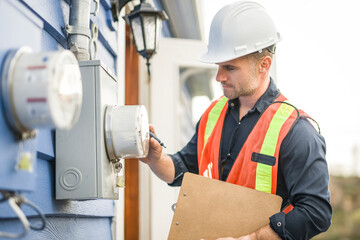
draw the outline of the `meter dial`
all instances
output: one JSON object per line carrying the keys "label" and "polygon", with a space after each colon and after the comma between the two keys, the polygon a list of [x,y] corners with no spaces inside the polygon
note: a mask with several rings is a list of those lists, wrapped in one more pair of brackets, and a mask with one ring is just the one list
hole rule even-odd
{"label": "meter dial", "polygon": [[24,47],[17,50],[13,50],[9,52],[2,69],[2,91],[5,114],[10,125],[15,132],[21,134],[32,131],[37,128],[49,128],[70,129],[76,122],[79,118],[82,100],[82,86],[80,70],[78,63],[74,55],[68,50],[49,52],[32,53],[30,48]]}
{"label": "meter dial", "polygon": [[116,161],[121,158],[139,158],[147,156],[149,148],[149,128],[148,117],[146,109],[143,105],[121,106],[114,105],[106,107],[105,120],[105,139],[108,156],[111,161]]}

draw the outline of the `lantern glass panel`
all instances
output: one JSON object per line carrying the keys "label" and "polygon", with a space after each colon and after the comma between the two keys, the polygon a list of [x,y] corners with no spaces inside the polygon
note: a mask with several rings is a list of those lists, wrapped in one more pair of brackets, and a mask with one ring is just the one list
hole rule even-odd
{"label": "lantern glass panel", "polygon": [[139,52],[144,50],[144,42],[142,29],[142,25],[140,16],[133,17],[135,18],[130,19],[131,23],[131,26],[134,37],[137,50]]}
{"label": "lantern glass panel", "polygon": [[156,16],[152,15],[143,15],[144,25],[145,36],[146,50],[155,50],[155,40],[156,26],[155,22]]}
{"label": "lantern glass panel", "polygon": [[155,45],[156,51],[159,47],[159,41],[160,35],[162,24],[162,19],[161,21],[160,17],[156,17],[156,28],[155,39],[156,37],[155,41]]}

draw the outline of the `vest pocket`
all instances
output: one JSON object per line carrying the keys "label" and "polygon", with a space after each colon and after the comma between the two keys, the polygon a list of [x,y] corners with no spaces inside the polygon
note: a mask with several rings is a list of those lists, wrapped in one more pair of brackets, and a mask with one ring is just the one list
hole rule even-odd
{"label": "vest pocket", "polygon": [[253,152],[251,157],[251,161],[260,163],[272,166],[274,166],[276,162],[276,158],[273,156],[271,156],[259,153]]}

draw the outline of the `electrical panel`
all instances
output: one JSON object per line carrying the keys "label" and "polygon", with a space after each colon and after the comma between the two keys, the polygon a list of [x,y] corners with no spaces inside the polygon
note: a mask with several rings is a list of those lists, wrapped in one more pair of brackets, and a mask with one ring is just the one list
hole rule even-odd
{"label": "electrical panel", "polygon": [[116,172],[121,168],[121,163],[116,165],[109,161],[107,156],[104,138],[105,134],[104,129],[104,114],[107,106],[117,104],[117,80],[103,65],[99,60],[79,62],[81,74],[83,79],[83,104],[82,109],[78,123],[70,130],[64,130],[56,131],[56,199],[118,199],[118,188],[115,187],[118,181]]}

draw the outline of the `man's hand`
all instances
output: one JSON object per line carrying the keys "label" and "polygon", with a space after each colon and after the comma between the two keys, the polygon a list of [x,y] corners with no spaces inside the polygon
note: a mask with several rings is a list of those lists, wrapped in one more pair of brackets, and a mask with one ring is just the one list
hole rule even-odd
{"label": "man's hand", "polygon": [[[147,157],[143,158],[139,158],[139,160],[147,164],[149,164],[154,163],[160,159],[162,152],[162,147],[154,138],[150,137],[149,142],[149,152]],[[152,124],[149,124],[149,130],[155,134],[156,136],[154,128]]]}
{"label": "man's hand", "polygon": [[243,236],[239,238],[234,238],[230,237],[224,238],[219,238],[216,240],[257,240],[257,238],[255,232],[254,233],[244,236]]}
{"label": "man's hand", "polygon": [[[137,158],[141,161],[147,164],[151,169],[159,178],[168,183],[169,183],[173,182],[175,175],[175,168],[172,159],[166,154],[162,152],[162,146],[154,138],[150,138],[149,141],[149,149],[148,156],[144,158]],[[155,131],[153,125],[149,124],[149,130],[155,134]]]}
{"label": "man's hand", "polygon": [[225,238],[219,238],[216,240],[281,240],[277,233],[269,226],[271,225],[268,225],[260,229],[255,232],[245,236],[243,236],[239,238],[233,238],[229,237]]}
{"label": "man's hand", "polygon": [[239,238],[234,238],[230,237],[224,238],[219,238],[216,240],[257,240],[255,233],[250,234],[245,236],[243,236]]}

